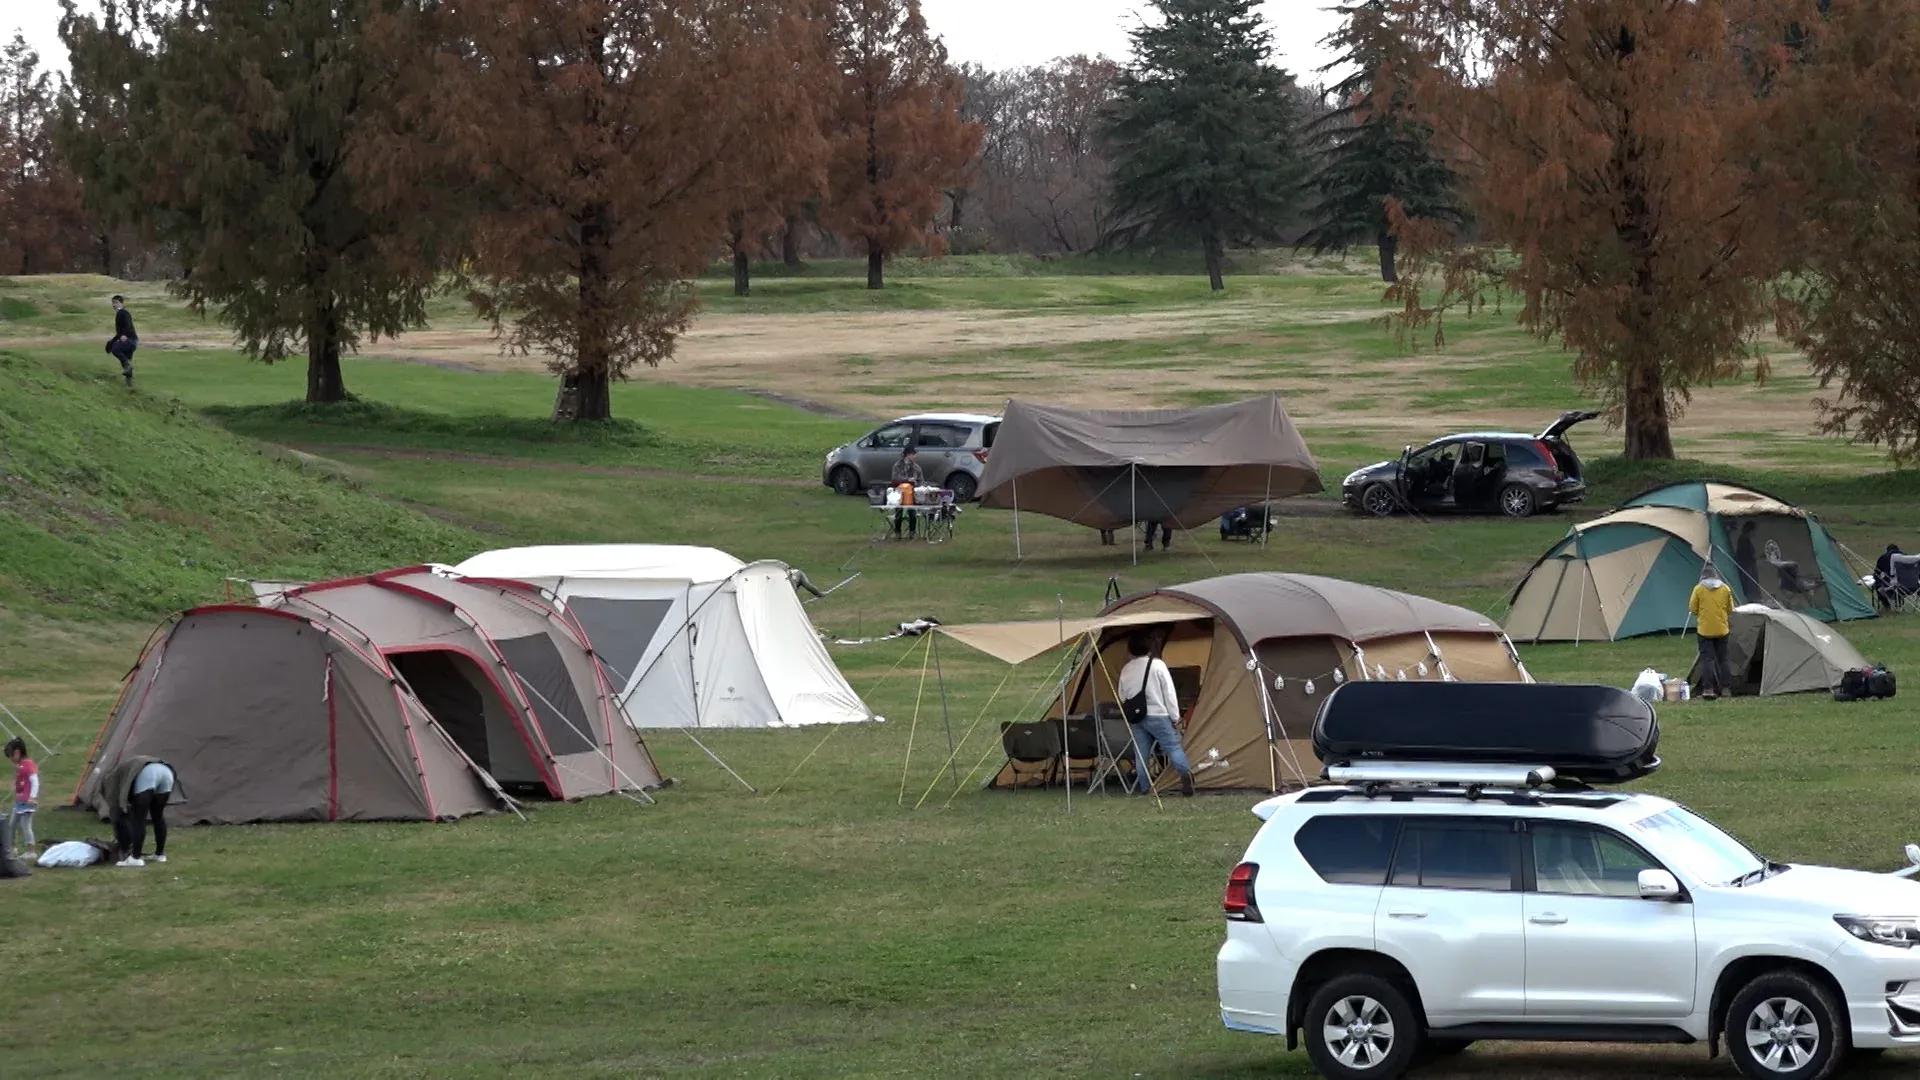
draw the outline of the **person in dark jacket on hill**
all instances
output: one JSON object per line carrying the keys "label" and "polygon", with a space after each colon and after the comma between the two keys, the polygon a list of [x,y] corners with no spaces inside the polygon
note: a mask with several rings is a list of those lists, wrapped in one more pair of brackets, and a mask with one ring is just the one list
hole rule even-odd
{"label": "person in dark jacket on hill", "polygon": [[107,343],[106,350],[120,362],[127,387],[132,387],[134,376],[132,359],[139,343],[132,316],[125,306],[124,296],[116,294],[112,298],[112,305],[116,312],[114,337]]}
{"label": "person in dark jacket on hill", "polygon": [[168,832],[163,813],[177,786],[178,778],[171,765],[152,757],[130,756],[122,760],[107,776],[94,797],[96,809],[108,816],[112,823],[121,856],[117,866],[138,868],[145,866],[144,852],[148,822],[152,824],[155,842],[154,862],[165,863]]}

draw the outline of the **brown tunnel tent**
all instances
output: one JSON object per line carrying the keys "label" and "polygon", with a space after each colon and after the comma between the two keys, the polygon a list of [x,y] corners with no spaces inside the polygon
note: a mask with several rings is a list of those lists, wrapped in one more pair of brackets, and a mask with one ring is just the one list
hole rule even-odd
{"label": "brown tunnel tent", "polygon": [[366,576],[299,586],[282,586],[259,597],[262,604],[349,626],[371,642],[468,756],[510,790],[563,800],[660,786],[661,778],[646,748],[631,727],[583,632],[534,588],[514,583],[475,581],[426,567],[410,567]]}
{"label": "brown tunnel tent", "polygon": [[150,756],[174,764],[182,780],[168,817],[181,824],[356,820],[440,820],[496,809],[503,799],[495,783],[469,759],[380,656],[345,629],[289,611],[222,604],[186,611],[154,638],[131,673],[84,769],[73,802],[105,812],[101,782],[128,756]]}
{"label": "brown tunnel tent", "polygon": [[[1067,727],[1078,718],[1119,717],[1117,678],[1128,657],[1128,639],[1137,631],[1152,634],[1173,676],[1184,719],[1183,740],[1198,788],[1278,790],[1305,784],[1320,771],[1311,743],[1311,723],[1324,696],[1343,681],[1363,679],[1523,682],[1532,681],[1500,627],[1476,612],[1416,596],[1319,575],[1245,572],[1173,586],[1118,600],[1085,626],[1084,646],[1043,719]],[[1037,654],[1055,622],[974,628],[945,627],[942,631],[1007,660]],[[1046,782],[1034,767],[1011,756],[990,784],[1004,789]],[[993,636],[1008,644],[1021,633],[1005,629],[1023,625],[1032,645],[995,647]],[[1067,776],[1080,766],[1068,761]]]}

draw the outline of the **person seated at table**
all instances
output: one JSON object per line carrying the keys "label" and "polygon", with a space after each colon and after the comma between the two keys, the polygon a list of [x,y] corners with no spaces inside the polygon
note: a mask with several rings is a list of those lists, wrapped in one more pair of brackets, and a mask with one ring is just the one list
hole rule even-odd
{"label": "person seated at table", "polygon": [[1876,560],[1873,579],[1876,598],[1881,610],[1889,610],[1897,605],[1899,598],[1899,590],[1896,571],[1893,564],[1893,556],[1905,554],[1897,543],[1889,543],[1883,552]]}
{"label": "person seated at table", "polygon": [[925,481],[924,473],[917,459],[917,448],[910,444],[904,448],[891,470],[891,483],[899,492],[899,505],[904,508],[893,513],[892,534],[898,538],[904,520],[910,537],[917,535],[917,515],[913,510],[903,509],[914,505],[915,488]]}

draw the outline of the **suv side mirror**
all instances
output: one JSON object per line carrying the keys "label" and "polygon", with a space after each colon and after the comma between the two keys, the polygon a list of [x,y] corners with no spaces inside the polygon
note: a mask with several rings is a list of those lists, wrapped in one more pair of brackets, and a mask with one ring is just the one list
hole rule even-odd
{"label": "suv side mirror", "polygon": [[1680,885],[1672,873],[1664,869],[1647,869],[1639,872],[1638,877],[1639,896],[1643,899],[1665,901],[1677,900],[1681,893]]}

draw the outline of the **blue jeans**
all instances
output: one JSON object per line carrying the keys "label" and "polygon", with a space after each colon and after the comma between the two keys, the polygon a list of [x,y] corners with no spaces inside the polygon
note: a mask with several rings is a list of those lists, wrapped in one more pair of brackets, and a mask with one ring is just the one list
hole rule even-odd
{"label": "blue jeans", "polygon": [[1172,720],[1167,717],[1150,715],[1142,721],[1131,726],[1135,745],[1136,789],[1144,794],[1151,791],[1149,756],[1152,744],[1157,744],[1180,775],[1185,776],[1191,773],[1190,763]]}

